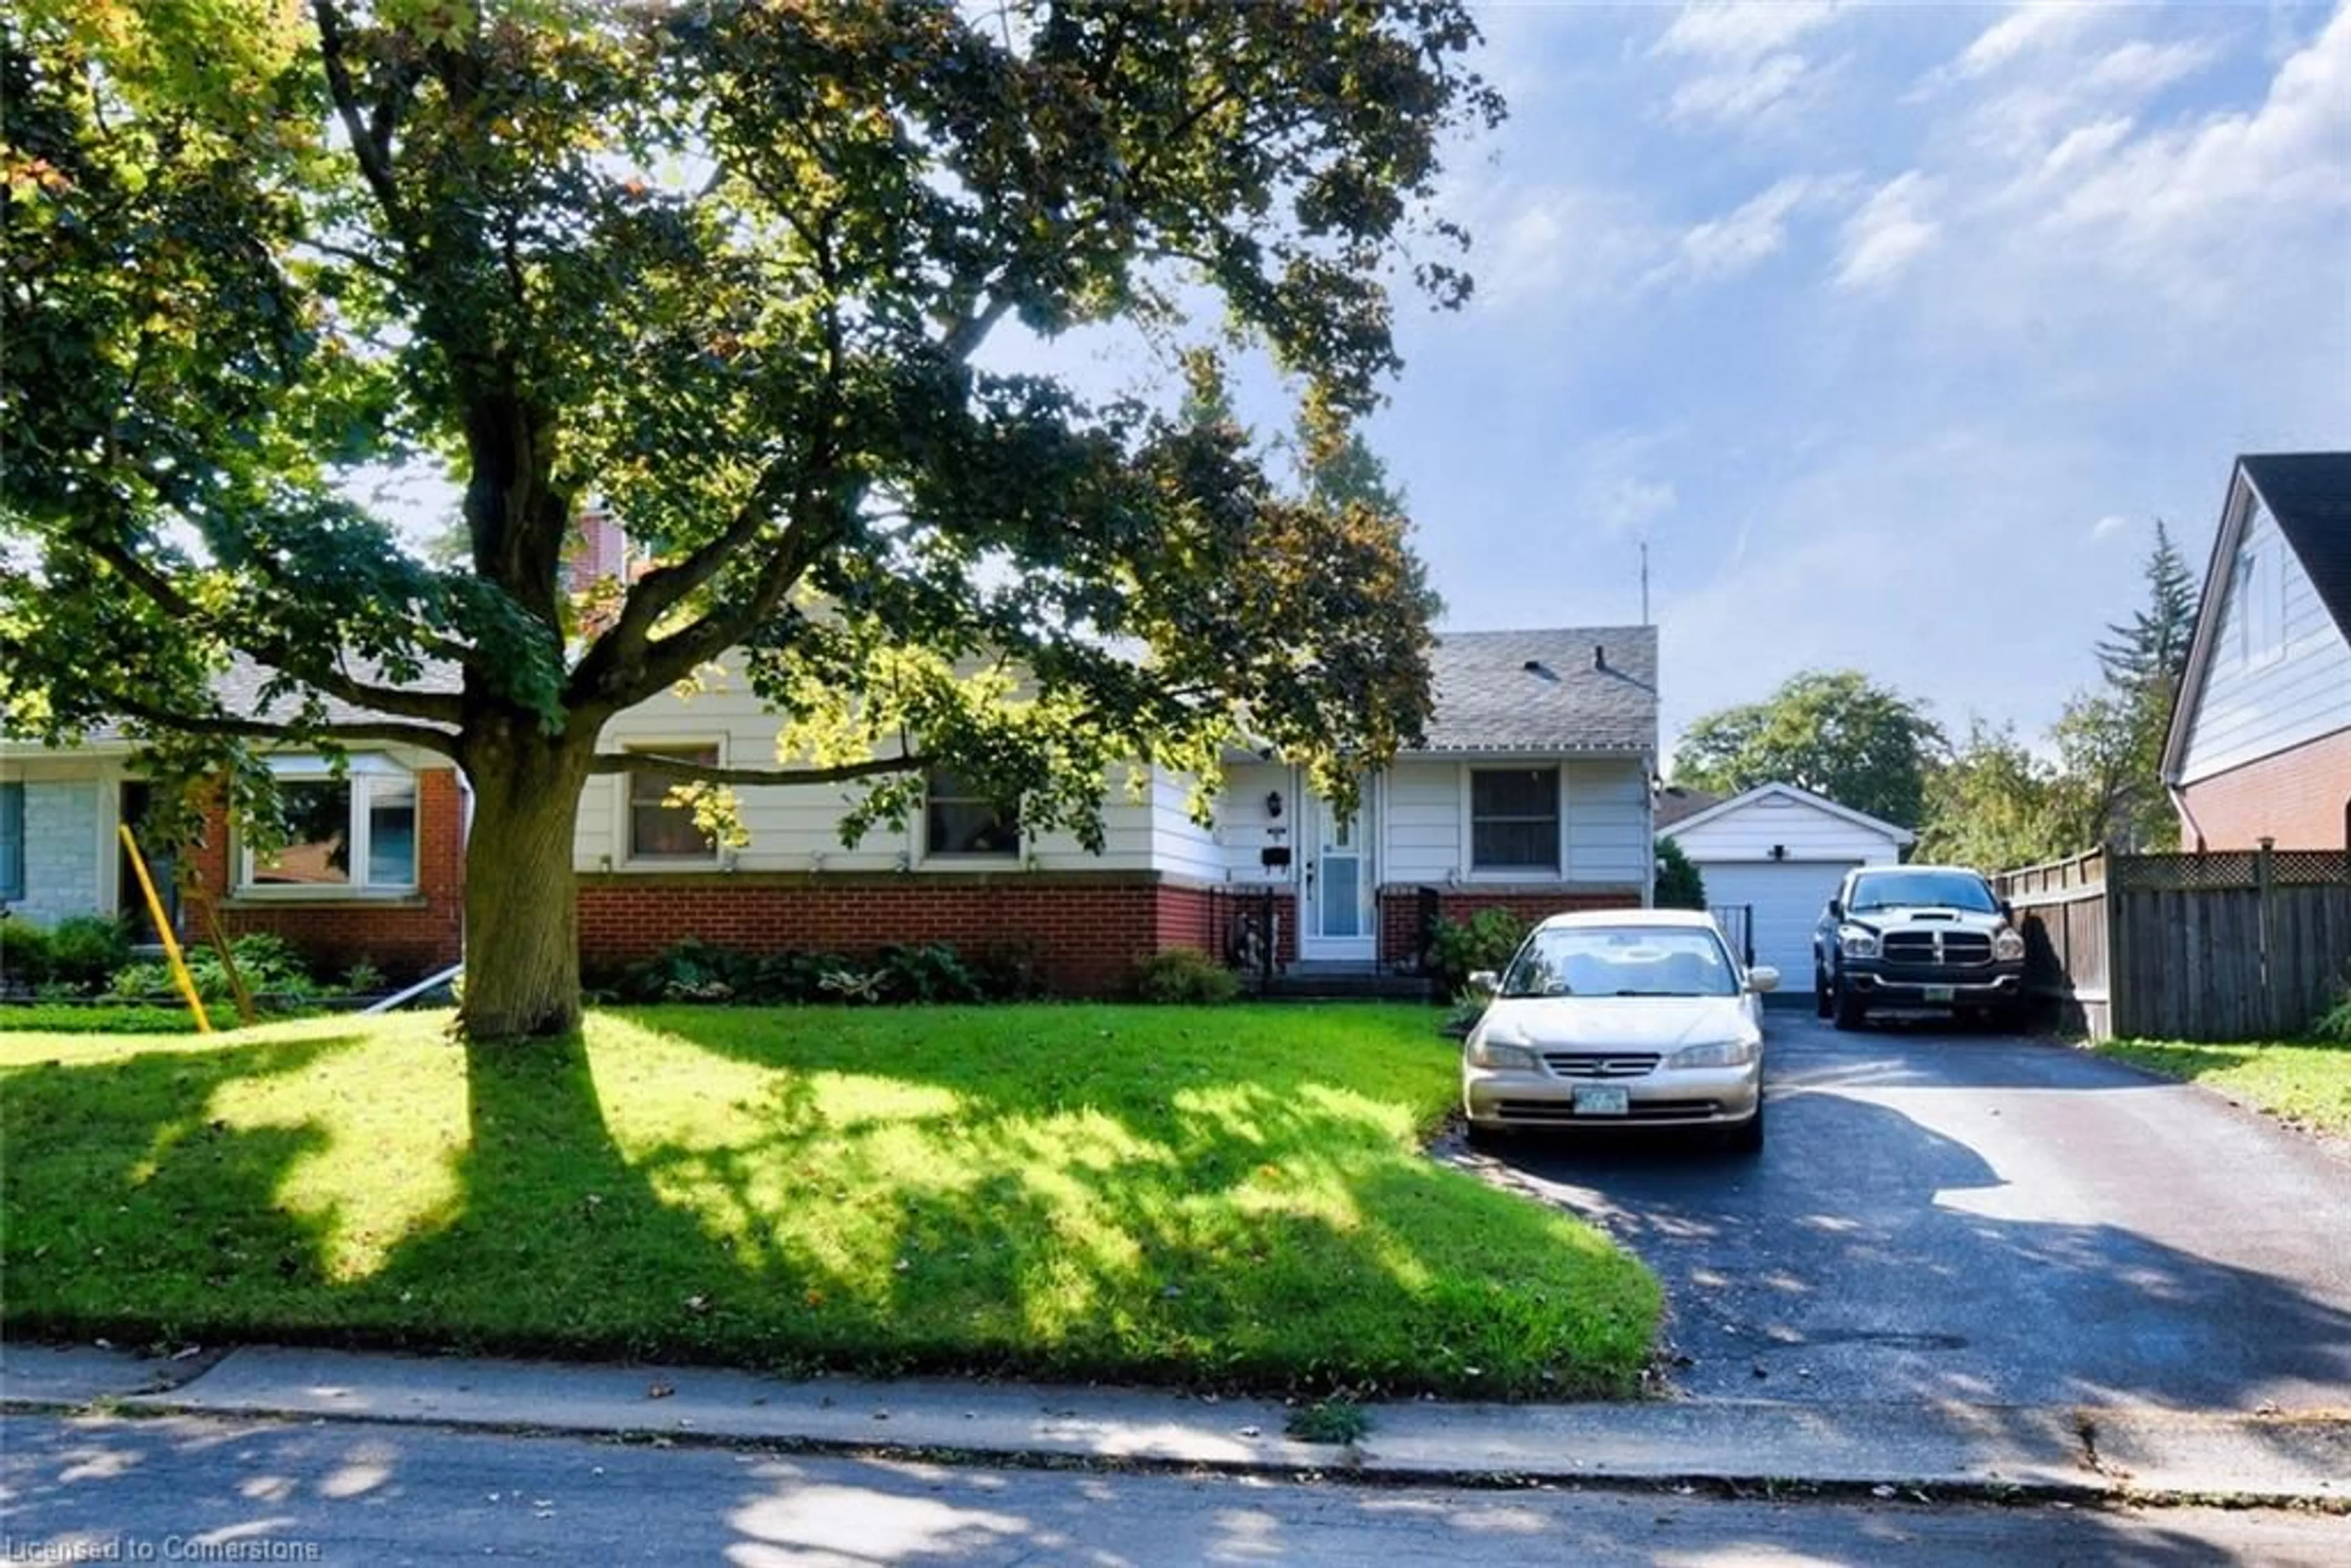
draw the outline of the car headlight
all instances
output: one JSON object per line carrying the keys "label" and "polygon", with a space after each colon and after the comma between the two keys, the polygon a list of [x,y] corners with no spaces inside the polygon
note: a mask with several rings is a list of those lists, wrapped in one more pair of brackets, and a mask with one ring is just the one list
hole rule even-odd
{"label": "car headlight", "polygon": [[1479,1068],[1521,1071],[1536,1071],[1540,1065],[1538,1055],[1530,1046],[1510,1040],[1494,1039],[1492,1033],[1480,1033],[1472,1037],[1467,1047],[1467,1058],[1470,1064]]}
{"label": "car headlight", "polygon": [[1681,1069],[1743,1066],[1753,1061],[1760,1052],[1761,1043],[1759,1039],[1738,1039],[1687,1046],[1672,1053],[1664,1063],[1667,1069]]}
{"label": "car headlight", "polygon": [[2023,958],[2026,953],[2026,942],[2022,935],[2015,930],[2003,928],[1994,935],[1992,946],[1995,959],[2001,961],[2012,961]]}
{"label": "car headlight", "polygon": [[1863,927],[1847,925],[1839,928],[1838,936],[1841,950],[1845,956],[1859,958],[1874,958],[1879,955],[1879,940],[1876,934]]}

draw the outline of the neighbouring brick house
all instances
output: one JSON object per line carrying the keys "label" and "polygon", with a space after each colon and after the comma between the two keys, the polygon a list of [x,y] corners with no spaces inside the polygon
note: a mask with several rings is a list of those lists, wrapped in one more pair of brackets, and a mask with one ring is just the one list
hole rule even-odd
{"label": "neighbouring brick house", "polygon": [[2252,849],[2265,838],[2283,849],[2351,848],[2351,453],[2241,455],[2234,467],[2208,570],[2191,648],[2167,738],[2161,771],[2181,819],[2182,842],[2193,850]]}
{"label": "neighbouring brick house", "polygon": [[[1134,793],[1111,780],[1100,852],[1064,833],[1026,832],[941,773],[905,830],[877,829],[852,849],[840,841],[840,786],[751,787],[737,791],[748,843],[723,851],[700,833],[653,774],[600,775],[588,782],[574,836],[582,964],[607,970],[689,936],[743,949],[866,952],[893,941],[1026,947],[1055,990],[1094,995],[1117,989],[1142,956],[1186,945],[1225,955],[1242,915],[1274,911],[1282,958],[1398,968],[1417,959],[1425,917],[1503,904],[1531,917],[1569,908],[1646,904],[1654,874],[1649,788],[1656,754],[1656,645],[1654,629],[1624,627],[1453,634],[1435,653],[1437,711],[1425,744],[1367,781],[1355,815],[1342,820],[1281,761],[1236,750],[1227,760],[1212,824],[1189,819],[1187,779],[1153,769]],[[453,962],[462,947],[464,784],[444,758],[389,749],[355,753],[346,779],[329,779],[315,758],[277,758],[284,786],[298,792],[298,843],[267,861],[250,854],[217,820],[187,866],[196,897],[213,902],[230,931],[278,930],[336,966],[364,959],[400,976]],[[0,900],[41,918],[131,910],[137,899],[110,847],[115,824],[139,805],[128,746],[107,736],[68,752],[0,741],[0,827],[16,821],[14,862],[0,843]],[[747,691],[721,689],[685,699],[664,695],[611,720],[601,746],[750,765],[771,756],[776,723]]]}
{"label": "neighbouring brick house", "polygon": [[[446,757],[413,747],[355,750],[340,778],[319,757],[289,752],[269,759],[291,809],[295,839],[277,856],[258,856],[236,839],[220,810],[212,811],[201,841],[180,854],[150,841],[140,845],[182,936],[208,937],[212,914],[231,936],[258,930],[282,934],[332,972],[365,961],[399,978],[430,973],[456,962],[462,951],[465,791],[459,773]],[[0,738],[0,906],[44,924],[74,915],[118,915],[152,937],[139,886],[120,843],[119,828],[141,829],[149,791],[126,736],[102,729],[78,747],[56,748]],[[260,670],[242,664],[221,683],[224,704],[235,711],[265,716]],[[346,704],[328,703],[330,720],[358,716]]]}

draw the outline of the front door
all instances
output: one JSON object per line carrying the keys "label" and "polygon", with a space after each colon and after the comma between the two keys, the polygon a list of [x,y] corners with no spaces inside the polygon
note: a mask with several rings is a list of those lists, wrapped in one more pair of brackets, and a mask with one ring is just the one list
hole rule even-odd
{"label": "front door", "polygon": [[[143,780],[125,779],[120,787],[119,821],[129,828],[139,845],[168,920],[177,928],[180,916],[176,863],[167,846],[147,834],[144,820],[152,799],[152,786]],[[159,946],[161,940],[141,888],[117,834],[117,899],[119,911],[129,917],[131,940],[138,945]]]}
{"label": "front door", "polygon": [[1354,813],[1344,817],[1321,798],[1308,794],[1304,826],[1300,956],[1302,959],[1373,961],[1376,957],[1375,871],[1372,851],[1374,793],[1371,782],[1365,781]]}

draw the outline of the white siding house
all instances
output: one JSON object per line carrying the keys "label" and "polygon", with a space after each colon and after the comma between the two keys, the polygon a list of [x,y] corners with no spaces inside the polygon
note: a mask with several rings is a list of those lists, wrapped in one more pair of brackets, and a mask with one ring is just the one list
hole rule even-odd
{"label": "white siding house", "polygon": [[1812,983],[1811,933],[1845,872],[1858,865],[1896,862],[1915,837],[1910,831],[1785,783],[1769,783],[1731,798],[1662,829],[1660,836],[1673,840],[1700,872],[1710,908],[1745,908],[1754,962],[1778,968],[1791,992]]}
{"label": "white siding house", "polygon": [[2213,850],[2253,848],[2264,838],[2286,849],[2343,848],[2351,837],[2351,453],[2242,455],[2232,472],[2163,758],[2163,779],[2180,814],[2183,843]]}
{"label": "white siding house", "polygon": [[[1103,848],[1091,852],[1068,833],[1008,831],[988,838],[984,853],[945,846],[928,812],[844,846],[839,821],[854,795],[841,786],[741,787],[736,792],[748,842],[726,851],[678,833],[658,810],[665,789],[622,775],[591,779],[575,832],[575,865],[596,894],[585,937],[593,946],[631,924],[612,902],[643,890],[635,929],[664,933],[682,915],[648,913],[656,902],[677,911],[683,883],[817,892],[860,878],[903,901],[916,889],[1004,895],[1071,883],[1163,890],[1155,907],[1186,944],[1223,948],[1228,926],[1273,893],[1285,958],[1404,967],[1417,958],[1420,920],[1432,907],[1454,918],[1497,903],[1530,915],[1581,905],[1646,903],[1653,874],[1647,784],[1656,754],[1656,634],[1646,627],[1447,635],[1432,657],[1436,707],[1426,744],[1363,783],[1355,812],[1343,819],[1311,789],[1301,768],[1240,749],[1228,755],[1207,824],[1191,819],[1192,780],[1160,770],[1115,768],[1105,782]],[[689,755],[732,766],[763,766],[772,759],[778,721],[742,684],[721,681],[715,689],[658,697],[608,722],[599,747]]]}

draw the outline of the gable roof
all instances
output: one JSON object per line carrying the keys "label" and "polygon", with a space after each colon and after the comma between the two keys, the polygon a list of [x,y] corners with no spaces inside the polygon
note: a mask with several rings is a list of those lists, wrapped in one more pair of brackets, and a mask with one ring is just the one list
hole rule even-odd
{"label": "gable roof", "polygon": [[1852,824],[1886,836],[1902,846],[1914,842],[1916,836],[1911,831],[1841,804],[1792,784],[1777,781],[1761,784],[1659,829],[1669,837],[1723,818],[1768,798],[1779,798],[1818,810]]}
{"label": "gable roof", "polygon": [[1659,831],[1719,805],[1726,798],[1718,792],[1697,788],[1667,783],[1656,791],[1653,803],[1653,824]]}
{"label": "gable roof", "polygon": [[1449,633],[1439,636],[1431,655],[1435,712],[1426,726],[1422,750],[1433,752],[1655,752],[1657,742],[1657,640],[1655,627],[1618,626]]}
{"label": "gable roof", "polygon": [[2234,559],[2255,509],[2240,497],[2258,501],[2278,528],[2338,630],[2351,640],[2351,452],[2241,455],[2235,461],[2207,569],[2188,660],[2169,719],[2159,769],[2166,784],[2177,783],[2184,762],[2189,722],[2200,701]]}
{"label": "gable roof", "polygon": [[2240,456],[2239,465],[2285,538],[2338,628],[2351,638],[2351,452]]}

